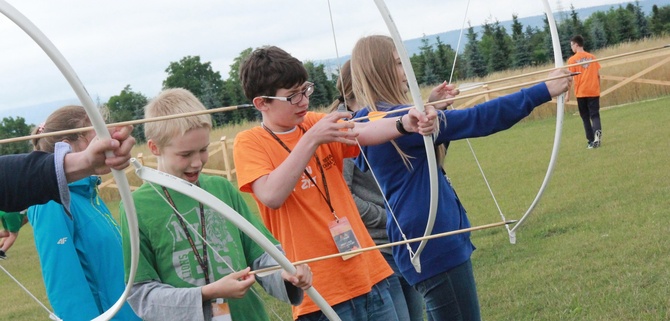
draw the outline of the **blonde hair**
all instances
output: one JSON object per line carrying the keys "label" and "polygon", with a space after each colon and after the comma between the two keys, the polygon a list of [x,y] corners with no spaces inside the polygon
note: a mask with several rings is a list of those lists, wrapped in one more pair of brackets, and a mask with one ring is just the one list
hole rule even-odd
{"label": "blonde hair", "polygon": [[405,91],[401,90],[402,85],[397,71],[395,58],[393,54],[396,50],[392,38],[381,35],[374,35],[359,39],[352,52],[351,65],[353,93],[357,99],[361,106],[367,106],[372,110],[377,110],[377,104],[383,102],[395,105],[410,104],[409,99]]}
{"label": "blonde hair", "polygon": [[[75,129],[90,126],[91,123],[84,107],[75,105],[68,105],[60,108],[50,114],[45,122],[33,130],[32,135]],[[76,141],[83,136],[83,133],[70,133],[72,134],[59,135],[32,139],[32,143],[35,151],[41,151],[53,153],[57,142],[68,141],[72,143]]]}
{"label": "blonde hair", "polygon": [[[188,90],[181,88],[173,88],[164,90],[156,97],[149,102],[145,107],[145,118],[151,118],[176,114],[206,110],[205,106]],[[192,129],[205,128],[212,129],[212,123],[211,116],[207,114],[192,116],[179,118],[157,122],[149,122],[144,125],[145,136],[147,140],[151,139],[157,146],[162,147],[166,146],[172,138],[183,135],[188,131]]]}
{"label": "blonde hair", "polygon": [[[377,111],[377,103],[387,103],[395,105],[409,104],[409,99],[405,91],[401,89],[401,83],[396,66],[396,62],[393,54],[396,50],[392,38],[381,35],[373,35],[359,39],[352,52],[351,65],[353,93],[361,106],[366,106],[372,111]],[[411,170],[412,166],[409,160],[410,156],[403,152],[394,140],[389,141],[398,152],[407,168]]]}

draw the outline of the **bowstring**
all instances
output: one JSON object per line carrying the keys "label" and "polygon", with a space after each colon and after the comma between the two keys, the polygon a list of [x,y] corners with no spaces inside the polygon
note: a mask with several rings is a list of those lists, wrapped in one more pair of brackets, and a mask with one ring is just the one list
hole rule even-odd
{"label": "bowstring", "polygon": [[[494,193],[489,181],[477,156],[475,151],[469,138],[465,139],[477,166],[484,181],[501,218],[503,222],[507,220]],[[448,84],[451,84],[454,76],[457,60],[464,31],[464,27],[466,22],[470,4],[471,0],[468,0],[466,6],[465,12],[460,31],[456,49],[454,59],[452,66],[449,80]],[[452,104],[450,107],[453,111],[455,109]],[[506,225],[505,227],[510,231],[510,227]]]}
{"label": "bowstring", "polygon": [[50,310],[38,299],[17,279],[1,264],[0,263],[0,268],[21,288],[36,302],[48,313],[51,320],[62,321],[55,313]]}
{"label": "bowstring", "polygon": [[[176,215],[178,215],[186,224],[190,231],[194,233],[208,248],[212,250],[213,254],[229,268],[233,273],[238,272],[232,265],[219,254],[218,250],[213,247],[197,230],[192,224],[188,222],[182,213],[178,211],[176,207],[171,204],[163,193],[161,193],[153,183],[146,181],[149,185],[159,196],[164,202],[166,202]],[[261,296],[254,287],[249,287],[250,291],[262,302],[266,303]],[[273,315],[280,320],[285,320],[280,316],[278,315],[277,311],[270,306],[269,308]],[[224,216],[220,212],[219,215]]]}

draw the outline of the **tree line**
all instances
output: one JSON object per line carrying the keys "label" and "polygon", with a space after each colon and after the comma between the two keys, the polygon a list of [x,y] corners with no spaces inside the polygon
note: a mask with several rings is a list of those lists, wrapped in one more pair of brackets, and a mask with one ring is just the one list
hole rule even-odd
{"label": "tree line", "polygon": [[[477,77],[483,77],[491,73],[509,69],[540,65],[553,61],[552,46],[548,22],[545,16],[543,27],[524,26],[514,14],[512,18],[511,34],[497,21],[484,21],[480,35],[470,24],[466,36],[467,41],[460,58],[451,46],[442,42],[438,36],[432,45],[424,36],[419,52],[410,58],[418,81],[421,85],[430,86],[445,80],[455,81]],[[625,6],[612,7],[607,11],[598,11],[582,21],[573,7],[558,20],[558,30],[564,61],[571,55],[570,38],[578,33],[585,38],[585,50],[591,51],[625,42],[634,41],[654,36],[670,35],[670,6],[659,7],[655,4],[649,17],[642,10],[638,0]],[[213,69],[210,62],[202,62],[199,56],[187,56],[176,62],[171,62],[165,70],[167,77],[162,83],[163,89],[180,87],[190,90],[208,109],[249,103],[243,93],[239,77],[239,66],[254,49],[246,48],[234,59],[226,79]],[[143,118],[143,108],[149,100],[143,93],[133,91],[131,85],[126,85],[119,94],[111,97],[101,107],[107,109],[110,123]],[[328,106],[338,95],[335,85],[337,75],[326,72],[326,66],[308,60],[304,64],[311,81],[315,83],[315,91],[310,98],[311,106]],[[230,112],[218,113],[212,115],[215,127],[257,120],[260,116],[255,109],[242,109]],[[5,117],[0,122],[0,139],[30,135],[32,125],[28,125],[22,117]],[[13,154],[31,151],[32,147],[27,141],[0,145],[0,154]],[[143,126],[138,124],[132,133],[140,143],[145,141]]]}

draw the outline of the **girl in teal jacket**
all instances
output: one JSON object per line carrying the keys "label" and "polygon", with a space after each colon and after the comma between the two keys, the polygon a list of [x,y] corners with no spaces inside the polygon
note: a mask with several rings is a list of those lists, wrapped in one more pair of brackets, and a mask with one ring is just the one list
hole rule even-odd
{"label": "girl in teal jacket", "polygon": [[[123,258],[119,226],[98,194],[97,187],[101,179],[95,175],[68,184],[71,198],[69,211],[55,201],[28,208],[28,218],[33,227],[36,248],[39,256],[43,278],[50,303],[58,317],[64,320],[90,320],[98,316],[111,307],[123,293],[125,287],[124,278]],[[50,115],[45,124],[38,127],[37,133],[84,127],[90,125],[85,109],[79,106],[67,106],[59,109]],[[84,133],[35,139],[33,143],[36,150],[52,152],[56,143],[68,143],[74,152],[84,150],[95,136],[93,131]],[[140,320],[134,313],[128,304],[125,304],[113,320]]]}

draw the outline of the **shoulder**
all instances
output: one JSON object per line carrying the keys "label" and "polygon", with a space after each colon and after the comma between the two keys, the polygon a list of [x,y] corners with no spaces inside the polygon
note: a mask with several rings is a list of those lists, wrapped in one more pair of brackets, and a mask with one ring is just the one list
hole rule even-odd
{"label": "shoulder", "polygon": [[233,149],[240,145],[251,144],[257,144],[255,143],[264,139],[263,137],[267,132],[260,126],[255,126],[255,127],[240,132],[236,134],[234,140],[233,145]]}

